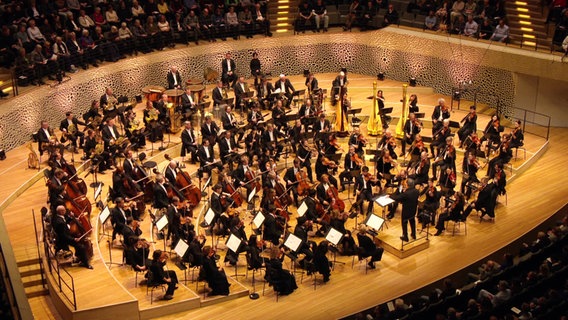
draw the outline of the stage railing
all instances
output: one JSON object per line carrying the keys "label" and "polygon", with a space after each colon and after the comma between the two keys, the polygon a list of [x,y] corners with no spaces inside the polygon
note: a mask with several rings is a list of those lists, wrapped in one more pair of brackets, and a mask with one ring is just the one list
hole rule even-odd
{"label": "stage railing", "polygon": [[75,292],[74,279],[66,269],[61,266],[56,257],[56,253],[53,246],[49,242],[50,235],[45,226],[45,219],[42,218],[43,240],[45,257],[48,267],[48,271],[56,282],[56,285],[62,295],[72,306],[73,310],[77,310],[76,294]]}
{"label": "stage railing", "polygon": [[541,113],[521,108],[512,107],[508,109],[508,114],[504,117],[512,121],[521,120],[522,122],[522,128],[524,133],[530,133],[543,138],[549,140],[551,116]]}

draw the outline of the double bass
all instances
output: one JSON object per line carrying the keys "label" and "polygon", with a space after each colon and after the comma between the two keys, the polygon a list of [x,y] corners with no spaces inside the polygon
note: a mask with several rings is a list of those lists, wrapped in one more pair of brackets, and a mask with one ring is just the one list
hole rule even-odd
{"label": "double bass", "polygon": [[88,259],[92,258],[94,254],[93,250],[93,246],[91,240],[86,236],[92,232],[92,227],[89,220],[85,215],[86,214],[81,214],[77,217],[74,213],[67,215],[70,217],[70,221],[68,222],[69,228],[70,233],[72,237],[81,239],[77,243],[86,253]]}

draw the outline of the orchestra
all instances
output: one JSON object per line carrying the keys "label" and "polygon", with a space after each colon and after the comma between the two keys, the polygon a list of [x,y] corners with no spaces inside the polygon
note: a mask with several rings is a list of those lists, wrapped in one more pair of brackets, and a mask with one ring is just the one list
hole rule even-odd
{"label": "orchestra", "polygon": [[[170,257],[164,252],[154,250],[152,262],[148,259],[153,245],[141,238],[139,223],[149,212],[153,224],[164,215],[168,222],[163,240],[173,249],[182,240],[188,244],[188,253],[180,258],[181,262],[201,267],[212,291],[209,295],[228,295],[230,289],[215,247],[207,245],[207,237],[197,233],[195,228],[200,226],[214,238],[233,235],[241,241],[237,251],[227,250],[223,262],[233,266],[239,266],[239,253],[246,253],[256,266],[277,263],[260,255],[267,241],[279,256],[282,252],[291,253],[283,245],[283,238],[291,233],[301,239],[301,246],[292,254],[299,255],[297,263],[309,273],[319,272],[327,283],[332,272],[327,253],[334,250],[345,255],[358,255],[360,260],[369,257],[368,266],[371,270],[382,259],[383,249],[375,244],[373,235],[365,224],[358,226],[355,238],[344,224],[361,214],[376,214],[375,200],[381,195],[388,195],[394,202],[388,206],[387,220],[394,219],[399,206],[403,242],[417,241],[423,232],[416,229],[416,217],[423,228],[435,225],[437,237],[442,234],[447,220],[462,221],[474,210],[494,219],[498,196],[506,193],[506,175],[502,168],[512,160],[512,148],[523,146],[524,136],[521,121],[516,121],[513,130],[506,135],[497,115],[489,122],[480,139],[477,135],[477,114],[474,105],[462,120],[463,126],[456,132],[460,143],[453,139],[450,124],[451,113],[443,98],[439,100],[432,115],[432,140],[424,139],[423,125],[414,113],[419,111],[415,94],[411,95],[411,109],[399,140],[388,128],[375,144],[367,138],[363,127],[350,128],[348,138],[340,137],[323,111],[314,105],[312,97],[321,91],[313,72],[306,77],[305,84],[309,93],[300,108],[289,110],[294,92],[293,84],[282,74],[273,87],[266,77],[259,77],[255,98],[240,98],[251,90],[243,77],[237,77],[234,62],[228,53],[222,64],[224,78],[211,93],[215,105],[225,104],[227,84],[232,81],[237,110],[226,104],[220,117],[204,111],[203,122],[194,115],[197,104],[189,87],[185,89],[178,115],[187,114],[179,137],[181,150],[177,160],[166,155],[161,171],[153,161],[143,162],[149,149],[145,142],[163,141],[172,120],[168,109],[171,103],[166,93],[160,95],[153,101],[146,99],[143,115],[138,119],[133,109],[120,109],[110,87],[99,101],[95,100],[81,122],[69,111],[59,126],[63,139],[58,140],[47,121],[42,121],[37,136],[40,152],[49,151],[50,176],[47,183],[50,208],[55,213],[54,222],[58,248],[66,251],[69,245],[75,247],[75,254],[83,266],[90,268],[88,249],[89,226],[84,221],[92,209],[84,202],[87,189],[76,179],[73,165],[65,161],[63,141],[69,141],[73,152],[82,147],[85,154],[84,160],[92,160],[90,172],[104,174],[106,170],[113,170],[110,210],[111,242],[123,242],[127,262],[136,271],[152,271],[154,279],[167,285],[165,300],[172,299],[177,282],[176,273],[165,268]],[[240,211],[264,215],[263,224],[248,238],[247,216]],[[204,225],[193,212],[201,205],[213,212],[213,219]],[[167,77],[169,87],[181,89],[183,85],[176,69],[172,67]],[[319,239],[332,229],[338,230],[343,236],[338,245]],[[334,88],[346,88],[348,81],[343,70],[333,82]],[[485,164],[477,158],[479,149],[486,140],[489,157]],[[346,210],[345,199],[355,197],[350,210]],[[184,171],[186,163],[196,169],[195,174]],[[71,231],[67,224],[72,218],[78,230]],[[455,161],[462,156],[463,160],[458,172]],[[296,288],[291,274],[290,293]],[[279,98],[270,97],[273,91],[281,93]],[[486,165],[487,171],[484,177],[478,175]],[[272,110],[263,116],[260,107]],[[380,100],[384,109],[384,97],[380,91]],[[299,216],[300,207],[306,208]]]}

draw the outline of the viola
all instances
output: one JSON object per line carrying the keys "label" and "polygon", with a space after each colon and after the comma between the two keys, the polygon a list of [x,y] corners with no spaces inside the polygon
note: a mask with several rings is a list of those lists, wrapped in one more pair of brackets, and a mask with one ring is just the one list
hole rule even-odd
{"label": "viola", "polygon": [[356,154],[351,155],[351,161],[352,161],[356,164],[361,167],[364,165],[364,162],[359,155],[355,153]]}

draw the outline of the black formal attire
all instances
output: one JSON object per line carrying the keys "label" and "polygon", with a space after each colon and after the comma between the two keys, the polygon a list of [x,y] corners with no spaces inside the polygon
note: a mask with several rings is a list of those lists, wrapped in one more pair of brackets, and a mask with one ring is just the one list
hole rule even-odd
{"label": "black formal attire", "polygon": [[492,218],[496,217],[495,216],[494,208],[495,210],[496,203],[494,195],[495,189],[495,184],[491,183],[480,188],[478,194],[476,201],[467,206],[463,214],[464,219],[468,217],[472,210],[475,209],[479,212],[482,212],[482,217],[486,214]]}
{"label": "black formal attire", "polygon": [[472,191],[470,185],[475,182],[479,182],[477,175],[478,167],[474,163],[470,163],[466,158],[465,160],[462,167],[462,170],[464,174],[462,178],[461,189],[460,191],[469,199],[470,196]]}
{"label": "black formal attire", "polygon": [[311,159],[312,155],[311,151],[307,149],[301,144],[298,147],[297,153],[297,157],[299,158],[301,162],[300,164],[302,168],[306,168],[308,177],[310,181],[314,181],[313,178],[312,170],[311,165]]}
{"label": "black formal attire", "polygon": [[348,81],[346,76],[343,77],[343,79],[338,75],[332,82],[332,88],[331,93],[332,105],[336,105],[337,101],[338,102],[337,98],[339,98],[340,90],[344,90],[345,93],[346,91],[346,87],[345,87]]}
{"label": "black formal attire", "polygon": [[275,156],[277,161],[283,149],[283,146],[279,143],[278,139],[280,135],[281,135],[279,131],[273,129],[272,131],[265,130],[263,134],[262,133],[261,139],[263,147],[265,150],[267,149],[271,151],[271,152],[275,152]]}
{"label": "black formal attire", "polygon": [[182,133],[181,134],[182,145],[181,150],[181,157],[185,157],[185,155],[189,152],[191,155],[192,162],[196,162],[197,158],[197,149],[198,147],[196,138],[192,130],[183,129]]}
{"label": "black formal attire", "polygon": [[476,123],[477,119],[477,115],[474,115],[472,119],[471,117],[469,113],[465,118],[463,126],[458,130],[457,134],[459,138],[460,142],[460,146],[470,134],[473,133],[477,131],[477,125]]}
{"label": "black formal attire", "polygon": [[[404,128],[404,136],[402,139],[402,154],[403,156],[406,152],[406,144],[412,144],[415,138],[416,134],[417,134],[421,131],[420,127],[416,126],[409,118],[405,123]],[[411,135],[409,139],[407,135]]]}
{"label": "black formal attire", "polygon": [[266,263],[266,278],[268,282],[272,284],[277,292],[281,295],[286,295],[291,294],[294,290],[298,288],[296,282],[294,275],[287,270],[282,268],[282,261],[278,259],[270,259],[268,263]]}
{"label": "black formal attire", "polygon": [[274,84],[274,90],[276,90],[280,89],[280,92],[284,94],[285,97],[286,95],[287,100],[285,104],[285,107],[289,107],[292,101],[293,95],[295,91],[295,90],[289,79],[285,79],[284,81],[280,79],[278,79]]}
{"label": "black formal attire", "polygon": [[52,136],[53,138],[55,134],[51,128],[45,129],[41,128],[37,131],[38,141],[38,148],[40,155],[44,152],[43,151],[48,151],[46,148],[45,150],[42,148],[42,144],[49,144],[51,140],[50,139]]}
{"label": "black formal attire", "polygon": [[298,204],[298,193],[297,189],[298,185],[297,182],[296,173],[299,172],[300,168],[297,168],[293,166],[286,170],[284,177],[284,181],[286,182],[286,188],[290,190],[289,193],[292,193],[296,207]]}
{"label": "black formal attire", "polygon": [[105,150],[109,151],[108,150],[110,146],[110,141],[118,139],[120,136],[116,126],[109,127],[108,125],[103,127],[102,132],[102,136],[105,146]]}
{"label": "black formal attire", "polygon": [[247,110],[248,106],[247,100],[243,98],[243,95],[248,93],[250,91],[247,84],[238,82],[233,85],[233,86],[235,98],[235,107],[238,108],[242,108],[242,110]]}
{"label": "black formal attire", "polygon": [[214,213],[214,218],[211,222],[210,228],[214,228],[213,227],[220,218],[223,213],[224,213],[226,209],[222,204],[220,195],[214,192],[211,194],[210,201],[210,207],[211,209]]}
{"label": "black formal attire", "polygon": [[277,130],[281,130],[282,127],[286,128],[288,127],[286,119],[286,112],[281,108],[275,107],[272,111],[272,118],[275,126]]}
{"label": "black formal attire", "polygon": [[265,220],[263,224],[264,226],[263,236],[263,240],[272,242],[274,245],[278,245],[281,234],[281,232],[278,227],[277,225],[276,218],[272,213],[265,213]]}
{"label": "black formal attire", "polygon": [[[152,274],[152,282],[160,284],[167,284],[167,289],[165,295],[172,296],[175,290],[178,280],[175,271],[171,270],[164,270],[165,263],[161,262],[157,260],[153,260],[150,266],[150,270]],[[165,280],[167,279],[171,280],[168,282]]]}
{"label": "black formal attire", "polygon": [[150,267],[152,262],[149,258],[148,260],[149,252],[148,248],[139,248],[133,247],[137,244],[134,244],[134,246],[128,246],[125,250],[125,260],[127,264],[131,266],[133,270],[138,271],[143,271],[142,267]]}
{"label": "black formal attire", "polygon": [[220,170],[222,169],[222,163],[210,164],[215,161],[213,148],[210,145],[206,147],[203,145],[199,145],[197,152],[197,158],[199,159],[200,165],[198,173],[201,178],[203,172],[207,172],[210,177],[212,169],[216,167]]}
{"label": "black formal attire", "polygon": [[111,210],[111,223],[113,227],[112,240],[114,241],[116,237],[116,234],[123,234],[123,231],[126,225],[127,218],[131,216],[131,213],[127,210],[121,209],[118,207],[116,207]]}
{"label": "black formal attire", "polygon": [[415,173],[409,176],[411,178],[415,180],[415,184],[417,185],[422,184],[427,184],[429,178],[428,174],[430,167],[430,160],[428,159],[426,160],[420,161],[415,163],[414,168],[415,166]]}
{"label": "black formal attire", "polygon": [[195,112],[196,104],[196,103],[191,95],[191,94],[184,93],[181,97],[181,102],[183,113],[184,120],[185,119],[187,119],[186,114]]}
{"label": "black formal attire", "polygon": [[508,163],[509,163],[513,156],[511,147],[506,147],[503,143],[499,149],[499,153],[497,157],[495,157],[489,161],[488,165],[487,174],[488,176],[492,176],[494,173],[496,164],[503,166]]}
{"label": "black formal attire", "polygon": [[179,89],[183,86],[181,77],[179,71],[177,71],[174,73],[170,71],[167,74],[168,89],[175,89],[175,88]]}
{"label": "black formal attire", "polygon": [[331,128],[331,126],[330,121],[326,119],[322,122],[320,118],[319,120],[316,120],[313,125],[313,131],[316,132],[325,131]]}
{"label": "black formal attire", "polygon": [[512,134],[511,140],[509,145],[511,149],[516,148],[522,147],[524,144],[524,135],[523,130],[519,128],[520,129],[515,129]]}
{"label": "black formal attire", "polygon": [[77,138],[79,138],[79,146],[83,145],[85,135],[84,132],[80,131],[77,125],[81,125],[85,126],[86,122],[80,121],[76,118],[74,116],[72,120],[65,119],[61,121],[59,129],[62,132],[64,128],[67,132],[70,124],[70,120],[75,127],[75,131],[73,135],[67,135],[67,138],[72,142],[74,147],[77,148]]}
{"label": "black formal attire", "polygon": [[[327,191],[323,183],[320,183],[316,188],[316,195],[321,204],[323,205],[323,202],[326,201],[331,204],[331,199],[327,193]],[[332,183],[328,184],[329,187],[332,185],[330,184]]]}
{"label": "black formal attire", "polygon": [[204,275],[205,279],[212,290],[209,294],[210,296],[221,295],[229,295],[229,287],[230,285],[224,272],[218,269],[214,257],[204,257],[202,268]]}
{"label": "black formal attire", "polygon": [[217,140],[217,134],[219,130],[219,128],[215,122],[211,122],[210,124],[204,122],[201,128],[202,139],[208,139],[210,142],[210,146],[214,146]]}
{"label": "black formal attire", "polygon": [[412,238],[416,238],[416,224],[415,217],[417,209],[418,203],[419,191],[414,188],[408,188],[406,191],[400,194],[391,196],[392,199],[397,201],[402,202],[402,214],[401,214],[403,233],[403,238],[408,240],[408,223],[410,223],[411,229],[411,234]]}
{"label": "black formal attire", "polygon": [[[445,128],[441,127],[441,129],[437,131],[437,135],[433,137],[433,141],[430,146],[430,151],[432,155],[438,156],[440,152],[440,149],[446,146],[446,140],[451,134],[451,130],[449,127]],[[436,152],[434,151],[436,148]]]}
{"label": "black formal attire", "polygon": [[217,106],[225,104],[225,103],[223,100],[224,96],[223,91],[223,89],[218,87],[215,87],[212,91],[213,106]]}
{"label": "black formal attire", "polygon": [[175,205],[171,204],[167,209],[168,229],[166,240],[171,239],[171,248],[175,248],[179,239],[181,238],[181,214]]}
{"label": "black formal attire", "polygon": [[351,159],[352,155],[350,153],[346,153],[344,159],[344,171],[340,173],[339,178],[341,186],[341,189],[344,189],[344,184],[353,181],[354,176],[352,176],[351,172],[356,171],[361,169],[361,167]]}
{"label": "black formal attire", "polygon": [[[236,74],[236,65],[233,59],[223,59],[221,65],[222,63],[222,80],[225,85],[229,85],[233,88],[238,78]],[[233,72],[230,75],[229,72]],[[232,82],[231,84],[229,83]]]}
{"label": "black formal attire", "polygon": [[255,128],[259,121],[264,121],[264,119],[263,115],[259,112],[252,110],[248,112],[247,116],[247,120],[250,126],[251,124],[253,128]]}
{"label": "black formal attire", "polygon": [[431,117],[433,122],[436,120],[436,123],[433,123],[432,132],[433,135],[441,129],[443,125],[443,120],[445,119],[449,119],[451,115],[448,107],[445,111],[443,111],[441,106],[437,105],[434,109]]}
{"label": "black formal attire", "polygon": [[315,269],[318,272],[323,275],[323,281],[328,283],[331,271],[331,264],[327,257],[326,253],[328,252],[327,247],[321,248],[323,247],[317,246],[315,249],[313,260]]}
{"label": "black formal attire", "polygon": [[450,153],[449,146],[450,145],[446,145],[444,154],[439,155],[440,159],[439,159],[432,164],[432,169],[433,179],[436,180],[437,178],[437,170],[439,166],[443,172],[444,171],[448,168],[451,168],[455,173],[456,171],[455,161],[456,157],[456,151],[454,147]]}
{"label": "black formal attire", "polygon": [[316,222],[318,218],[318,216],[316,208],[316,203],[315,199],[311,196],[306,196],[308,197],[305,197],[303,202],[305,203],[308,209],[306,211],[305,215],[306,219],[312,221],[312,222]]}
{"label": "black formal attire", "polygon": [[81,243],[76,242],[74,237],[72,236],[68,225],[68,221],[66,217],[57,214],[52,217],[52,226],[55,233],[56,237],[55,245],[56,251],[63,250],[69,250],[69,246],[75,247],[75,255],[85,267],[89,266],[89,262],[85,246]]}
{"label": "black formal attire", "polygon": [[357,238],[359,245],[359,257],[362,258],[371,257],[371,264],[377,261],[381,261],[384,250],[382,247],[378,247],[369,236],[362,234],[358,233]]}
{"label": "black formal attire", "polygon": [[271,101],[270,95],[273,93],[274,89],[272,83],[268,82],[264,83],[261,83],[256,87],[258,100],[262,102],[261,104],[263,109],[269,109],[268,105]]}
{"label": "black formal attire", "polygon": [[[225,262],[229,262],[234,265],[238,262],[238,257],[239,253],[247,251],[248,248],[247,243],[247,236],[244,227],[242,226],[240,227],[234,226],[230,228],[230,233],[234,235],[242,241],[236,252],[235,252],[230,249],[228,249],[225,257]],[[254,245],[256,244],[251,244]]]}
{"label": "black formal attire", "polygon": [[438,234],[445,230],[445,225],[446,221],[465,221],[465,217],[462,217],[462,213],[464,204],[461,200],[456,203],[452,203],[451,207],[447,208],[447,210],[439,216],[436,226],[437,231]]}
{"label": "black formal attire", "polygon": [[156,183],[153,188],[154,193],[153,206],[156,209],[160,209],[167,208],[170,204],[167,192],[164,186],[158,183]]}
{"label": "black formal attire", "polygon": [[220,156],[223,163],[223,164],[228,163],[231,165],[231,170],[232,168],[232,162],[236,161],[236,157],[239,155],[236,153],[237,145],[232,135],[230,139],[228,139],[225,137],[220,139],[219,142],[219,146]]}
{"label": "black formal attire", "polygon": [[315,116],[315,112],[316,112],[314,105],[308,106],[304,103],[300,108],[298,114],[301,118],[301,123],[304,127],[304,131],[308,133],[309,126],[313,125],[314,121],[316,120]]}
{"label": "black formal attire", "polygon": [[360,192],[358,193],[356,203],[360,205],[361,213],[363,210],[363,201],[368,201],[369,202],[368,206],[367,213],[368,214],[372,213],[374,204],[372,190],[372,186],[376,184],[371,181],[367,181],[361,173],[355,180],[355,184],[354,189]]}

